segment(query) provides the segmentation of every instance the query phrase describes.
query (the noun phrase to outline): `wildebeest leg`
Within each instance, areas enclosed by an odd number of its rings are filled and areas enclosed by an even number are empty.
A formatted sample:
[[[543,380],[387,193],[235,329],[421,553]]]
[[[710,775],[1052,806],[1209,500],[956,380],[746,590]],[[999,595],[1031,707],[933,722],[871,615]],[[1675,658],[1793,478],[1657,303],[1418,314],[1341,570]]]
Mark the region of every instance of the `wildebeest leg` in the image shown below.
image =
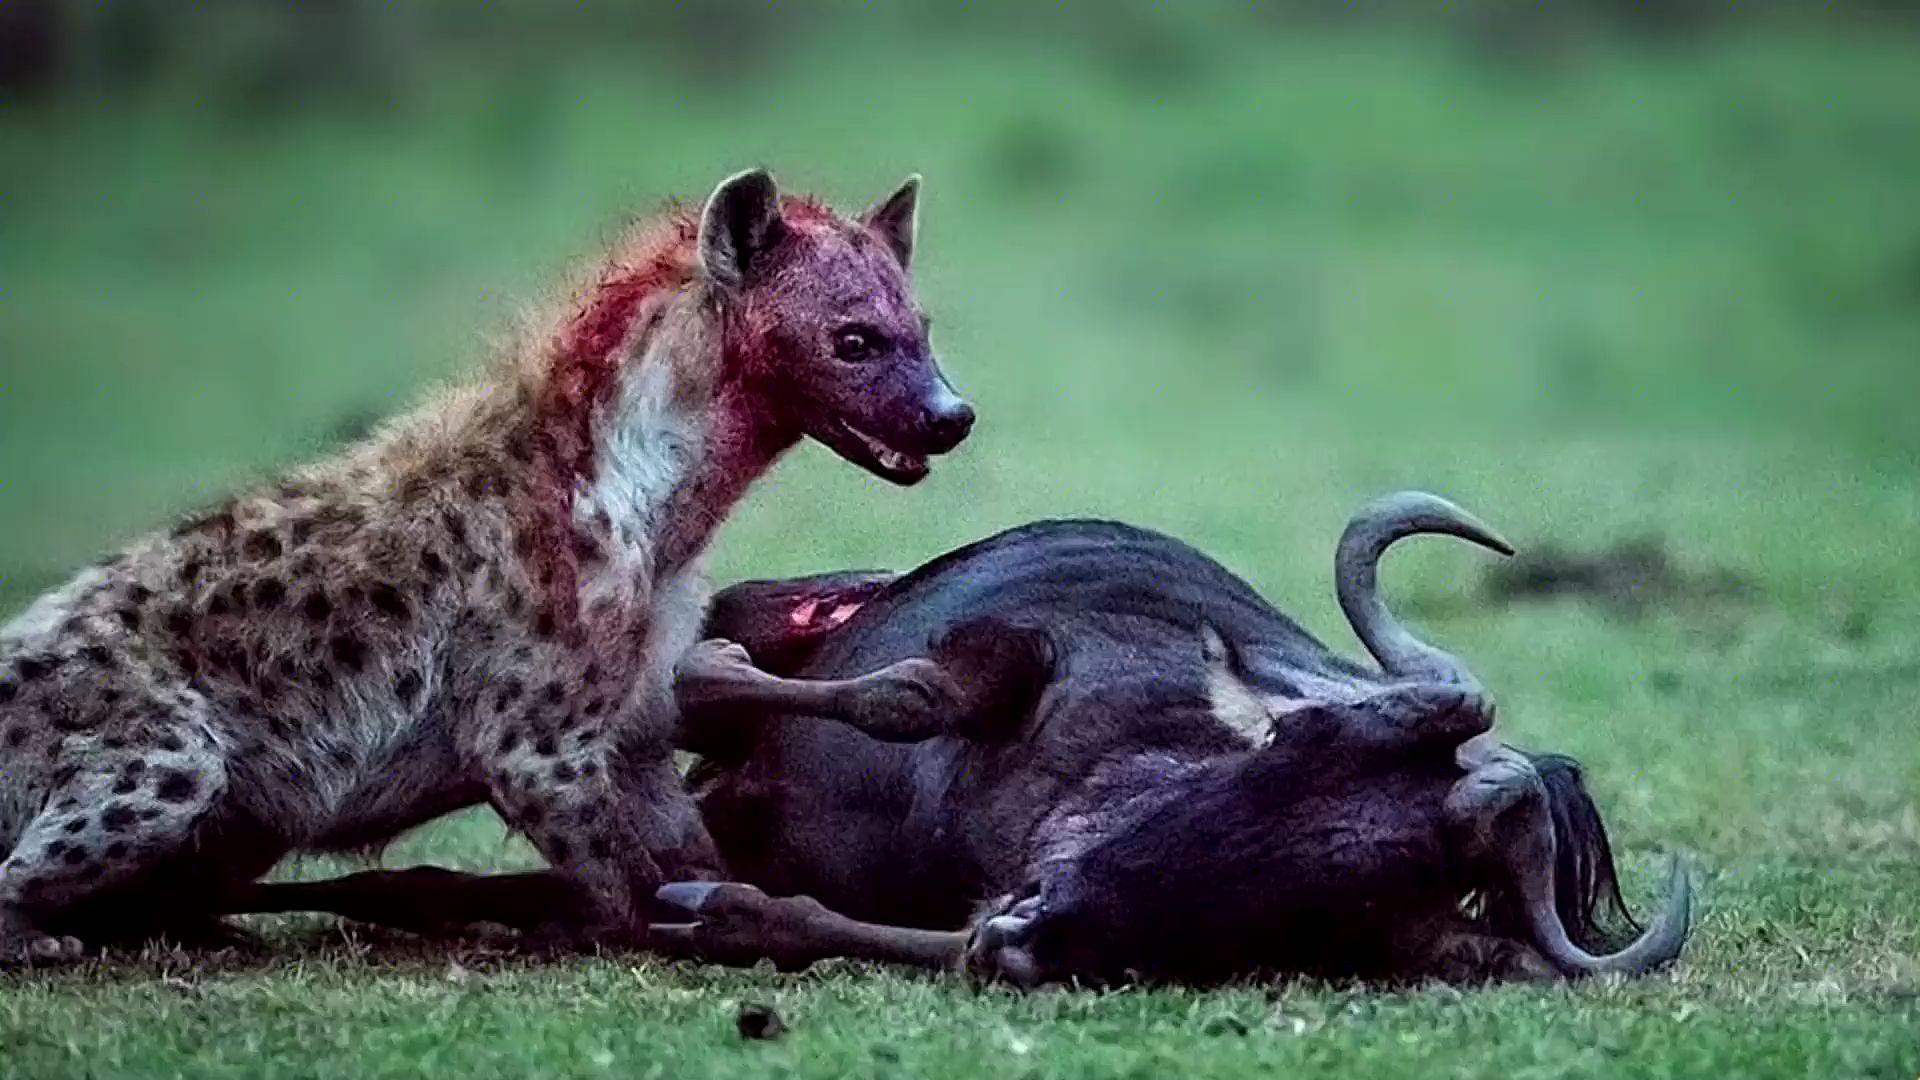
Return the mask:
[[[649,939],[664,948],[676,944],[700,959],[743,967],[768,958],[782,971],[800,970],[821,959],[844,958],[943,970],[956,969],[970,937],[966,931],[933,931],[860,922],[835,913],[809,897],[773,897],[752,886],[738,883],[673,883],[659,890],[656,898],[693,916],[697,922],[652,926]]]
[[[931,737],[945,731],[958,703],[958,692],[936,663],[926,658],[911,658],[856,678],[811,680],[793,679],[769,674],[754,665],[744,646],[718,639],[698,643],[683,657],[675,671],[676,694],[687,735],[681,747],[697,748],[701,726],[760,715],[801,714],[844,721],[881,740],[911,742]]]
[[[846,958],[938,969],[956,966],[967,935],[869,924],[846,918],[805,897],[774,898],[747,884],[688,883],[663,886],[656,904],[661,916],[693,915],[696,923],[656,923],[649,931],[648,945],[664,953],[744,966],[768,958],[783,970],[797,970],[821,959]],[[487,876],[422,866],[400,871],[369,871],[318,883],[263,883],[233,893],[223,904],[224,913],[324,912],[380,926],[423,933],[479,923],[492,923],[523,931],[561,930],[555,940],[568,940],[565,929],[587,924],[595,909],[576,881],[553,870]]]
[[[1202,647],[1209,670],[1209,692],[1216,717],[1243,731],[1254,725],[1273,724],[1276,730],[1310,728],[1331,733],[1346,744],[1381,750],[1407,749],[1427,745],[1455,747],[1492,729],[1495,712],[1492,700],[1476,683],[1433,680],[1411,681],[1385,686],[1358,700],[1282,696],[1263,691],[1240,650],[1209,626],[1202,632]]]
[[[591,920],[593,904],[576,879],[552,870],[505,874],[474,874],[431,867],[368,871],[326,881],[259,883],[232,890],[221,902],[221,914],[308,912],[328,913],[367,923],[421,933],[477,923],[491,923],[528,931],[584,926]]]
[[[697,752],[731,726],[767,715],[800,714],[838,720],[884,741],[913,742],[944,734],[990,737],[1018,727],[1051,675],[1053,652],[1043,632],[1001,624],[996,620],[978,620],[955,628],[932,645],[930,657],[907,658],[865,675],[842,679],[791,679],[770,674],[755,666],[746,649],[735,643],[716,639],[695,644],[675,668],[675,690],[682,718],[680,747]]]

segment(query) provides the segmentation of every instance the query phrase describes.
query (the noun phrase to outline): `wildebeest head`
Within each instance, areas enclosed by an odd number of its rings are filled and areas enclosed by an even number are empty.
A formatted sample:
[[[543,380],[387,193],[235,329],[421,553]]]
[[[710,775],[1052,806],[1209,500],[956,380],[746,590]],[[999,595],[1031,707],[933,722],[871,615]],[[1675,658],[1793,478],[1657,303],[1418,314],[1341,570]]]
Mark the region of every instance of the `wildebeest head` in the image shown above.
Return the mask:
[[[1101,982],[1133,978],[1206,981],[1268,970],[1331,975],[1485,977],[1648,971],[1677,958],[1689,930],[1691,887],[1677,861],[1667,907],[1656,924],[1619,952],[1608,953],[1610,923],[1632,925],[1620,901],[1607,834],[1575,764],[1564,756],[1530,756],[1491,739],[1492,707],[1459,660],[1414,638],[1377,599],[1375,565],[1389,544],[1413,532],[1448,532],[1501,550],[1505,545],[1458,509],[1432,497],[1401,497],[1375,504],[1349,524],[1337,560],[1341,605],[1390,680],[1350,699],[1307,700],[1275,695],[1231,645],[1210,634],[1206,647],[1215,706],[1264,710],[1273,735],[1267,746],[1193,762],[1146,751],[1111,762],[1037,829],[1039,849],[1031,882],[979,921],[968,962],[976,974],[1026,985],[1066,979]]]
[[[1462,775],[1439,758],[1338,762],[1338,742],[1321,734],[1158,778],[1145,757],[1124,767],[1134,775],[1108,777],[1102,806],[1082,804],[1052,824],[1105,832],[1083,852],[1044,866],[1040,875],[981,922],[971,954],[977,973],[1025,984],[1072,979],[1095,983],[1141,978],[1203,983],[1266,970],[1339,976],[1468,978],[1646,972],[1677,958],[1688,929],[1690,888],[1678,869],[1662,918],[1622,952],[1606,953],[1615,936],[1633,926],[1620,901],[1605,829],[1572,761],[1500,748],[1501,768]]]

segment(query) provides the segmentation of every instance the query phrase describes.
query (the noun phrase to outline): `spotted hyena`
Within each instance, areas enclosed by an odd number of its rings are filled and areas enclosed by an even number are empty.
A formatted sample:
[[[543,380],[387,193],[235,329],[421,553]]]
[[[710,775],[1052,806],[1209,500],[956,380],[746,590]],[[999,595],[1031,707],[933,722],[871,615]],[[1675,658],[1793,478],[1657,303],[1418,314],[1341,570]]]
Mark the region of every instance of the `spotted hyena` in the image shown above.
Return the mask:
[[[208,911],[222,889],[258,876],[289,851],[363,849],[453,809],[486,802],[598,899],[597,940],[634,933],[637,903],[664,877],[709,872],[715,855],[670,764],[671,665],[696,632],[707,597],[700,557],[716,527],[754,479],[806,434],[889,481],[909,485],[967,434],[973,415],[939,374],[907,275],[916,228],[917,178],[861,218],[843,218],[811,198],[781,197],[764,171],[725,180],[699,211],[676,209],[631,231],[558,316],[479,380],[444,394],[340,455],[138,544],[40,600],[0,632],[0,962],[65,959],[86,939],[219,931]]]

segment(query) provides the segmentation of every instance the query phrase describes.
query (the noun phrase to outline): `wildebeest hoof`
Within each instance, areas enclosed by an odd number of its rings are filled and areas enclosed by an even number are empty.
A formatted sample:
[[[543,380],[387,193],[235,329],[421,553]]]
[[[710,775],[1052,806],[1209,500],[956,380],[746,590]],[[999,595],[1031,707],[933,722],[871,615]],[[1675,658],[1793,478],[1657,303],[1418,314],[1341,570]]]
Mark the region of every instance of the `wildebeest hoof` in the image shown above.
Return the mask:
[[[1455,751],[1455,763],[1462,770],[1469,773],[1492,762],[1503,747],[1493,732],[1484,732],[1460,744]]]
[[[909,658],[857,679],[858,691],[848,701],[848,720],[866,733],[883,739],[893,735],[910,741],[933,736],[952,727],[960,711],[960,693],[938,663],[928,658]]]
[[[84,956],[84,947],[78,939],[68,936],[29,935],[25,937],[0,941],[0,971],[7,970],[61,967],[79,962]]]
[[[719,638],[699,641],[686,650],[675,666],[674,675],[676,690],[683,694],[704,689],[704,684],[715,683],[726,685],[735,682],[743,675],[750,676],[758,671],[747,649],[736,642]]]
[[[1045,977],[1031,949],[1040,923],[1042,903],[1037,895],[1019,901],[1003,913],[986,918],[976,925],[973,936],[967,947],[964,959],[967,974],[976,981],[984,983],[1002,982],[1026,989],[1039,985]]]
[[[1543,794],[1537,770],[1524,754],[1509,747],[1497,746],[1479,753],[1477,766],[1453,786],[1446,801],[1447,813],[1458,820],[1491,818],[1520,802]]]
[[[666,905],[696,916],[702,914],[705,905],[725,883],[701,881],[669,883],[658,888],[655,894],[655,899]],[[749,889],[754,887],[741,885],[736,888]]]
[[[1468,854],[1500,862],[1515,853],[1518,842],[1547,843],[1550,860],[1551,822],[1544,815],[1547,794],[1536,768],[1524,754],[1507,746],[1495,746],[1480,753],[1478,766],[1454,784],[1442,805],[1446,819]],[[1520,810],[1532,806],[1531,814]]]
[[[1394,686],[1360,702],[1356,707],[1369,713],[1375,721],[1385,725],[1395,740],[1457,744],[1491,730],[1495,716],[1495,707],[1491,697],[1478,687],[1451,683],[1425,682]]]
[[[731,966],[750,966],[763,958],[772,961],[780,971],[801,970],[832,951],[824,936],[833,914],[810,897],[773,897],[751,885],[727,882],[676,882],[660,887],[654,899],[693,917],[695,922],[652,925],[649,938],[660,948]]]

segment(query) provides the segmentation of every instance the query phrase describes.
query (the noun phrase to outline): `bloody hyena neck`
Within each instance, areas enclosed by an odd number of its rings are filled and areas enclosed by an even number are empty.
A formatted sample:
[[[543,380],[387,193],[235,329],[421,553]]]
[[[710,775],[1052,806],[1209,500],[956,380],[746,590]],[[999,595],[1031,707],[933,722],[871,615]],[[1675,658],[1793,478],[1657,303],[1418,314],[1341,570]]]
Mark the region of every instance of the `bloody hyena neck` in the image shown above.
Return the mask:
[[[548,597],[562,612],[622,598],[640,581],[658,581],[698,558],[725,517],[751,486],[798,438],[767,409],[748,380],[754,366],[739,354],[749,351],[718,299],[693,270],[694,221],[678,213],[646,235],[653,249],[624,249],[589,291],[532,370],[526,433],[530,504],[520,509],[536,535],[519,546],[560,594]]]

